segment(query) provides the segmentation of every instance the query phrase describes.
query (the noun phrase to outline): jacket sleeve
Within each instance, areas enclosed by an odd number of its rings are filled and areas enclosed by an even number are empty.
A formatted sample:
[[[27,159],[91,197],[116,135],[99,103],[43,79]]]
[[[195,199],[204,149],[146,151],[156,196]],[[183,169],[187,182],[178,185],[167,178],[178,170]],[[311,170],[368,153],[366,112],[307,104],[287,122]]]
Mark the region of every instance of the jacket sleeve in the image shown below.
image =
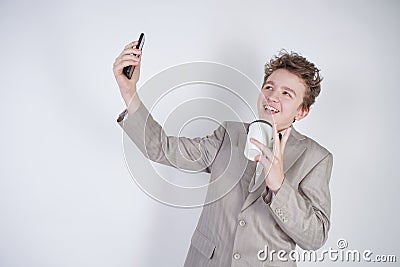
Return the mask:
[[[332,154],[328,152],[311,170],[305,177],[299,185],[299,188],[295,188],[288,182],[284,180],[283,184],[278,192],[268,205],[277,222],[284,232],[294,240],[302,249],[311,250],[319,249],[326,242],[330,225],[331,200],[330,196],[329,185],[333,162],[333,158]]]
[[[128,113],[125,110],[121,115],[126,116],[124,119],[119,118],[117,121],[129,137],[147,158],[155,162],[186,170],[210,172],[210,166],[214,160],[221,145],[225,134],[225,123],[217,128],[212,135],[209,136],[192,138],[169,136],[165,133],[161,125],[156,122],[142,102],[140,106],[134,113]]]

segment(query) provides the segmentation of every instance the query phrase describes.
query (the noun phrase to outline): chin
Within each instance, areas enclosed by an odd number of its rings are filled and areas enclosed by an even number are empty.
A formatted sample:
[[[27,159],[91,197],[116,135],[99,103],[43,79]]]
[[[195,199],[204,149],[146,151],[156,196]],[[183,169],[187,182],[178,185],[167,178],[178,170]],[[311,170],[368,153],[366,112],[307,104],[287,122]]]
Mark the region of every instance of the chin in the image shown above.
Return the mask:
[[[263,114],[263,116],[259,116],[260,121],[261,120],[264,120],[272,124],[273,124],[274,120],[273,121],[272,115],[268,115],[270,116]]]

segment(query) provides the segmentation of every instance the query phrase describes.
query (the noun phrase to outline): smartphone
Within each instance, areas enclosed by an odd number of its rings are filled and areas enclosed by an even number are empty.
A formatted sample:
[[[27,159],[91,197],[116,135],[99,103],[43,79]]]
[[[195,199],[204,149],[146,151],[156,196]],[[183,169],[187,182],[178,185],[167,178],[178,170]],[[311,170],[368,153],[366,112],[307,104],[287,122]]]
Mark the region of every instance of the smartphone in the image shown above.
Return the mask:
[[[135,68],[134,66],[130,65],[123,68],[123,72],[128,79],[131,79],[133,72]],[[139,38],[138,43],[136,46],[136,49],[138,49],[142,50],[144,43],[145,40],[144,33],[141,33]],[[133,54],[137,57],[140,55]]]

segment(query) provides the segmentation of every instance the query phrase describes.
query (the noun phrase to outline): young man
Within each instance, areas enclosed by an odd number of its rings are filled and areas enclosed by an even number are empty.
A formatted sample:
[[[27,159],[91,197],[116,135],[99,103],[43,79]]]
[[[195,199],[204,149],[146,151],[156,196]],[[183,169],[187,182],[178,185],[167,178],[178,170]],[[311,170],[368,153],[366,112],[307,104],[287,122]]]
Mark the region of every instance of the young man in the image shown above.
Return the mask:
[[[244,157],[243,152],[246,140],[248,123],[238,122],[224,122],[212,135],[201,138],[192,138],[168,136],[141,102],[136,92],[136,84],[139,78],[140,66],[140,59],[130,55],[134,53],[141,55],[141,51],[131,48],[138,43],[134,42],[127,45],[115,61],[113,71],[127,108],[120,116],[117,121],[144,154],[151,160],[167,165],[190,170],[202,170],[211,174],[211,182],[220,179],[235,179],[239,181],[225,196],[203,207],[202,213],[193,235],[184,266],[296,266],[295,262],[286,254],[272,252],[282,250],[288,253],[298,245],[302,248],[314,250],[319,248],[325,243],[330,225],[330,200],[329,183],[333,161],[332,154],[314,141],[293,129],[292,124],[306,117],[319,92],[321,79],[317,68],[303,57],[295,53],[282,53],[270,61],[265,68],[265,77],[257,105],[259,118],[267,121],[274,125],[274,148],[273,152],[256,140],[251,140],[263,151],[256,159],[265,170],[270,168],[270,172],[262,172],[260,177],[266,182],[252,190],[248,190],[255,182],[256,162],[249,161]],[[136,66],[132,79],[128,80],[122,73],[123,68],[129,65]],[[213,200],[212,191],[207,196]]]

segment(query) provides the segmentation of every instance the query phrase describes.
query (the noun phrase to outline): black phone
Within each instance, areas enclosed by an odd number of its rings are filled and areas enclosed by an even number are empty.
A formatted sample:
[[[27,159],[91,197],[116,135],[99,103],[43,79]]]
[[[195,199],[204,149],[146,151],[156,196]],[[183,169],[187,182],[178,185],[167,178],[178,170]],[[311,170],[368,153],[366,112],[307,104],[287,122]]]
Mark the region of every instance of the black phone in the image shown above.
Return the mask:
[[[135,68],[134,66],[130,65],[123,68],[123,72],[128,79],[131,79],[133,72]],[[143,47],[145,39],[144,34],[145,33],[141,33],[139,38],[138,43],[136,46],[136,49],[140,49],[140,51]],[[133,54],[137,57],[140,55]]]

